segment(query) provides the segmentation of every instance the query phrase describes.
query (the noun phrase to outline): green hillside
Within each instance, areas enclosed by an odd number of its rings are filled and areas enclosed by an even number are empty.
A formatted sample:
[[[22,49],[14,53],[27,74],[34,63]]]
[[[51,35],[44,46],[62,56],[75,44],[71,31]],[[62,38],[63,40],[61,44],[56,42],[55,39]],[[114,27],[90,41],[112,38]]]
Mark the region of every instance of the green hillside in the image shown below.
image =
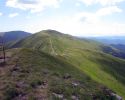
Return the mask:
[[[101,83],[107,86],[123,97],[125,98],[125,93],[124,88],[125,90],[125,61],[114,57],[110,55],[102,53],[90,51],[91,50],[81,50],[77,49],[75,50],[70,50],[66,52],[66,57],[67,61],[68,61],[73,64],[78,68],[84,72],[93,79],[100,83]]]
[[[81,100],[116,100],[114,99],[116,98],[109,94],[112,92],[109,89],[102,85],[94,81],[80,70],[79,69],[68,62],[66,60],[64,57],[58,56],[54,57],[46,53],[39,51],[27,49],[15,49],[7,51],[11,53],[11,57],[10,59],[4,67],[0,67],[0,95],[0,100],[63,100],[61,99],[74,100],[78,99]]]
[[[56,57],[61,61],[66,62],[71,65],[71,69],[68,70],[69,71],[73,71],[72,67],[73,68],[80,70],[81,73],[84,73],[93,80],[97,82],[102,84],[111,89],[119,95],[123,97],[125,100],[125,60],[109,55],[112,54],[117,54],[120,52],[116,49],[112,48],[112,47],[101,44],[101,43],[86,39],[79,39],[75,37],[73,37],[69,35],[63,34],[59,32],[51,30],[44,30],[29,37],[10,45],[11,48],[15,48],[19,47],[24,48],[29,48],[38,52],[38,51],[41,52],[41,51],[49,55],[50,56],[46,59],[47,63],[51,57]],[[32,60],[33,58],[36,63],[38,59],[39,62],[38,58],[35,59],[35,55],[34,54]],[[81,77],[78,78],[85,80],[83,81],[86,81],[83,76]],[[57,72],[61,73],[54,68],[51,68]],[[53,66],[56,63],[53,63],[49,64]],[[65,69],[67,70],[67,67],[63,69]],[[75,75],[74,73],[71,75]]]
[[[87,39],[81,40],[75,37],[65,34],[52,30],[46,30],[39,32],[28,37],[29,38],[22,39],[22,40],[10,45],[11,48],[23,47],[35,49],[43,51],[49,53],[53,53],[62,54],[66,49],[71,48],[69,49],[74,48],[80,48],[80,49],[82,48],[87,49],[100,50],[102,44],[99,43],[94,41],[91,41]]]
[[[47,53],[56,54],[62,54],[66,49],[70,48],[70,49],[72,48],[87,49],[95,51],[103,52],[114,55],[114,56],[122,58],[122,53],[117,49],[110,46],[105,45],[101,43],[97,42],[93,40],[85,39],[85,38],[83,39],[77,38],[67,34],[64,34],[60,32],[58,32],[54,30],[44,30],[42,31],[32,35],[27,38],[23,39],[19,41],[14,42],[7,45],[9,47],[7,48],[12,48],[23,47],[35,49],[43,51]]]

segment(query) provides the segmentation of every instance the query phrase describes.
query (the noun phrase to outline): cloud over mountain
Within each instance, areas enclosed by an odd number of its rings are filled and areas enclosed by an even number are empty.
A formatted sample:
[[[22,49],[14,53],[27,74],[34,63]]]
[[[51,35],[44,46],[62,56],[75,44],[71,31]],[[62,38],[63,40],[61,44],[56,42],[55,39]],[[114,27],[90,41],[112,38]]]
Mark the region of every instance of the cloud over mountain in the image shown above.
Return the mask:
[[[36,12],[40,12],[47,8],[48,7],[58,7],[59,5],[60,0],[7,0],[6,5],[6,6],[16,8],[18,8],[22,10],[31,10],[29,11],[33,13]]]
[[[10,19],[11,18],[15,17],[19,15],[18,13],[12,13],[10,14],[9,15]]]
[[[3,15],[0,11],[0,16],[2,16]]]
[[[112,5],[116,5],[118,3],[125,1],[125,0],[78,0],[89,6],[90,5],[97,4],[101,4],[103,6]]]

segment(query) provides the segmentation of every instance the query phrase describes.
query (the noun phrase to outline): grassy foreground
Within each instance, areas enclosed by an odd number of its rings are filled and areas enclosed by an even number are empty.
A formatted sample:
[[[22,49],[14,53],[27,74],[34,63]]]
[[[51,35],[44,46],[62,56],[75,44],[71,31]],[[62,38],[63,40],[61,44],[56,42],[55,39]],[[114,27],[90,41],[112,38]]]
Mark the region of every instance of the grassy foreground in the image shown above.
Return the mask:
[[[82,70],[67,62],[65,58],[61,56],[55,56],[55,57],[40,51],[33,50],[27,49],[22,49],[18,51],[17,50],[12,54],[12,58],[7,62],[6,66],[2,67],[0,67],[0,71],[4,73],[0,74],[0,99],[3,100],[23,100],[24,98],[27,100],[42,100],[40,99],[49,100],[63,100],[61,99],[75,100],[73,99],[88,100],[115,100],[115,97],[111,96],[107,94],[109,90],[104,86],[94,81],[89,77],[85,74],[84,74]]]

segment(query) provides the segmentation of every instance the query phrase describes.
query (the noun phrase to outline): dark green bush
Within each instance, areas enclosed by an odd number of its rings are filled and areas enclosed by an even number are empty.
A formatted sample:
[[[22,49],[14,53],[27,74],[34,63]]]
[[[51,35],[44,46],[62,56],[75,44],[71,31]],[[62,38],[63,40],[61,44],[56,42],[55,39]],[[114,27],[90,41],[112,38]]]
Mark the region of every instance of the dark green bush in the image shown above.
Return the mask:
[[[33,87],[34,88],[42,84],[42,81],[40,80],[34,80],[30,83],[31,87]]]
[[[4,94],[5,94],[5,100],[14,100],[12,99],[19,95],[19,93],[16,88],[12,87],[11,87],[7,88],[7,89]]]

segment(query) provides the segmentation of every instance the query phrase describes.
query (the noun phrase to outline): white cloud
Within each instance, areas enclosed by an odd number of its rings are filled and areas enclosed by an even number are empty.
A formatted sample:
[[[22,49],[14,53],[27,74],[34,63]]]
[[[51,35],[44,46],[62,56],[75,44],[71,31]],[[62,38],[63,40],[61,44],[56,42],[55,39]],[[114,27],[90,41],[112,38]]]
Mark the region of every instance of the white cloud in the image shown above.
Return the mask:
[[[94,2],[94,0],[78,0],[80,1],[87,5],[92,5]]]
[[[108,22],[108,20],[105,20],[105,16],[112,15],[113,17],[113,13],[121,13],[122,11],[123,10],[116,6],[116,4],[121,2],[125,0],[78,0],[81,1],[87,5],[100,4],[104,6],[100,9],[94,12],[82,12],[71,15],[71,14],[64,17],[64,16],[57,15],[57,16],[50,18],[52,17],[45,19],[47,18],[42,18],[37,21],[32,22],[32,17],[30,16],[27,17],[27,21],[28,19],[29,21],[25,27],[22,23],[22,30],[24,27],[25,31],[35,32],[40,31],[44,29],[54,29],[65,33],[69,33],[73,35],[81,35],[85,36],[92,35],[120,35],[118,34],[125,35],[125,24],[117,22],[117,20],[113,23]],[[7,0],[7,1],[6,5],[9,7],[18,8],[24,10],[28,10],[33,13],[36,12],[40,12],[44,10],[49,7],[58,7],[61,0]],[[77,5],[75,6],[81,6],[81,3],[79,2],[75,4]],[[17,16],[15,15],[11,15],[12,17]],[[104,18],[104,20],[100,19],[103,18]]]
[[[9,14],[10,19],[11,18],[15,17],[19,15],[18,13],[11,13],[13,14]]]
[[[125,24],[119,23],[112,23],[106,22],[102,20],[100,20],[96,22],[91,23],[85,22],[85,23],[80,21],[75,17],[77,16],[71,16],[73,17],[68,16],[66,17],[60,16],[62,17],[58,17],[54,19],[52,18],[44,20],[42,20],[33,24],[27,23],[26,28],[25,26],[25,31],[35,32],[33,33],[46,29],[54,29],[61,32],[66,33],[67,33],[77,36],[93,36],[97,35],[95,36],[108,35],[125,35]]]
[[[2,16],[4,14],[0,12],[0,16]]]
[[[86,36],[91,35],[89,36],[96,35],[125,35],[125,24],[121,23],[119,23],[116,21],[113,23],[108,22],[108,21],[109,20],[105,21],[100,18],[110,15],[113,15],[113,13],[118,13],[122,12],[122,10],[116,6],[107,6],[109,7],[104,7],[100,9],[95,12],[81,12],[74,15],[66,16],[60,16],[53,19],[54,18],[45,19],[40,22],[38,22],[34,24],[27,25],[27,27],[25,27],[26,31],[31,31],[35,32],[39,31],[43,29],[54,29],[62,32],[67,33],[74,35],[81,36]]]
[[[74,5],[77,7],[81,6],[81,3],[78,2]]]
[[[40,12],[47,8],[48,7],[56,7],[54,8],[59,7],[59,4],[61,0],[21,0],[23,1],[19,0],[7,0],[6,5],[6,6],[10,7],[17,8],[24,10],[31,10],[29,11],[33,13],[36,12]]]
[[[121,9],[116,6],[110,6],[108,7],[102,8],[96,12],[97,15],[102,16],[108,15],[113,13],[118,12],[118,13],[122,12],[122,9]]]
[[[109,5],[116,5],[118,3],[125,1],[125,0],[78,0],[89,6],[90,5],[96,4],[100,4],[104,6]]]
[[[86,23],[90,23],[88,24],[93,23],[99,23],[100,21],[100,19],[101,17],[110,15],[114,13],[121,13],[122,11],[122,9],[121,9],[116,6],[108,6],[110,7],[105,7],[100,9],[95,12],[83,12],[76,14],[74,18],[76,19],[74,20],[80,21]]]

